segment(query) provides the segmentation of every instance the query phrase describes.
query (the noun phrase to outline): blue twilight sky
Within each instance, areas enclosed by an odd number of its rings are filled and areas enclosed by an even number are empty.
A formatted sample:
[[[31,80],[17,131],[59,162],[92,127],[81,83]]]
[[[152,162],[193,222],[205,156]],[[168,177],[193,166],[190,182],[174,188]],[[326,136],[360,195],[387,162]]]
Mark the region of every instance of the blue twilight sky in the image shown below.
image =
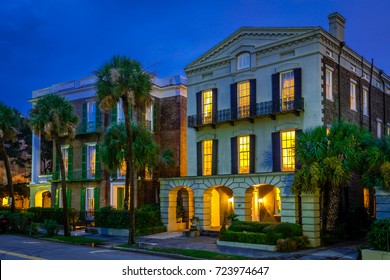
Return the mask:
[[[184,75],[184,67],[219,42],[242,26],[320,26],[328,30],[328,14],[337,11],[347,18],[345,36],[347,45],[369,60],[373,58],[376,66],[390,74],[390,0],[228,0],[222,1],[206,0],[185,1],[117,0],[0,0],[0,101],[18,109],[26,115],[31,106],[27,101],[31,96],[32,91],[50,86],[54,84],[88,76],[106,61],[115,54],[123,54],[141,62],[143,66],[160,77],[179,74]]]

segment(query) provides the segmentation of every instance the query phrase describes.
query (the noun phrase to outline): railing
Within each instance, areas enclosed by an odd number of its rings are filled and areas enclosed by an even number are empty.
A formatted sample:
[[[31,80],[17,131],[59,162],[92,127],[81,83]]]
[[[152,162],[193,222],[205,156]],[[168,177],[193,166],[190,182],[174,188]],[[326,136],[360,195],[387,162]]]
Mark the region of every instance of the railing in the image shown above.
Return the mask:
[[[88,181],[101,180],[103,177],[103,171],[101,170],[95,170],[89,169],[91,170],[70,170],[66,172],[66,181]],[[61,181],[61,178],[60,171],[54,171],[52,175],[52,181]]]
[[[85,123],[81,123],[77,128],[76,133],[79,134],[97,133],[99,133],[101,128],[99,124],[95,122],[89,122]]]
[[[203,114],[188,116],[188,127],[198,127],[208,125],[212,125],[216,124],[248,119],[258,118],[270,116],[274,116],[279,114],[294,113],[299,112],[304,110],[304,98],[283,98],[281,99],[257,103],[253,107],[249,105],[226,109],[218,110],[214,116],[210,116],[207,112],[207,115]]]

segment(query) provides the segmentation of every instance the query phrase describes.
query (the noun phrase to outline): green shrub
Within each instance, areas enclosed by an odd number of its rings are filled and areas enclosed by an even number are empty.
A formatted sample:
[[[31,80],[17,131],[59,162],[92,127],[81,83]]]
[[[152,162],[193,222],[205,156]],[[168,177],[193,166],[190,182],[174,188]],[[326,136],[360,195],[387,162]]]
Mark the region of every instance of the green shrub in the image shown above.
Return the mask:
[[[272,244],[268,243],[267,236],[267,235],[263,233],[249,232],[236,232],[227,230],[222,233],[220,233],[220,235],[219,239],[223,241],[238,242],[246,243],[259,244],[266,244],[273,245],[276,243]]]
[[[9,214],[8,218],[9,220],[9,230],[12,232],[24,234],[28,234],[30,232],[33,219],[34,219],[34,214],[32,213],[26,212],[28,213],[15,213]]]
[[[48,208],[36,207],[32,207],[27,210],[28,212],[36,214],[34,216],[34,222],[39,223],[44,223],[46,219],[47,220],[54,220],[59,224],[64,224],[64,221],[63,208]],[[78,217],[78,212],[76,209],[72,208],[68,210],[69,217],[71,224],[73,224],[77,221]]]
[[[371,226],[371,228],[367,236],[370,245],[373,249],[378,250],[386,251],[390,251],[390,218],[386,218],[382,219],[378,219],[373,222]]]
[[[168,231],[167,230],[166,226],[155,226],[157,227],[153,227],[141,229],[137,230],[136,235],[138,236],[142,236],[155,234],[160,233]]]
[[[279,239],[276,244],[277,246],[277,251],[282,252],[293,252],[302,249],[306,248],[309,244],[309,241],[307,236],[301,236],[297,237],[289,237],[285,239]]]
[[[235,221],[229,226],[229,230],[237,232],[245,232],[243,231],[250,232],[258,232],[258,233],[262,232],[264,228],[270,225],[272,225],[272,223],[253,222],[251,221]]]
[[[271,225],[268,226],[263,229],[263,232],[269,234],[279,234],[284,238],[298,236],[302,236],[303,232],[301,226],[297,224],[292,223],[282,222],[283,223],[278,223]]]
[[[58,224],[56,220],[50,219],[46,219],[44,222],[43,227],[46,231],[48,236],[53,236],[58,234]]]

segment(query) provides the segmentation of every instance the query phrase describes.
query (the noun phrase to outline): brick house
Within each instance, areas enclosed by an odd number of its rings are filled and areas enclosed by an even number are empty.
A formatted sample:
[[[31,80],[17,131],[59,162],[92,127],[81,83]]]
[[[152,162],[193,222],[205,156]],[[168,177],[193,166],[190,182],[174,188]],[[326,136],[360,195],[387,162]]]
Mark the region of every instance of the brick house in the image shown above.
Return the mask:
[[[200,219],[198,225],[204,230],[218,230],[228,215],[234,212],[241,221],[300,222],[313,247],[320,245],[320,199],[318,194],[312,195],[303,194],[299,197],[292,194],[290,190],[296,165],[294,148],[296,133],[319,125],[328,126],[338,119],[345,119],[367,128],[379,137],[390,133],[390,77],[344,43],[344,30],[345,20],[339,13],[329,14],[329,32],[320,27],[242,27],[184,68],[188,79],[188,135],[188,177],[161,179],[161,208],[163,221],[171,231],[188,226],[176,223],[176,208],[179,203],[185,210],[185,222],[194,215]],[[363,204],[363,189],[356,196],[359,203]]]
[[[72,140],[64,138],[61,144],[67,177],[69,207],[77,209],[82,213],[92,213],[101,207],[110,205],[118,209],[123,209],[124,183],[125,179],[123,170],[118,170],[115,174],[111,174],[105,170],[100,158],[100,149],[105,129],[113,122],[123,121],[123,110],[120,102],[109,112],[103,112],[99,108],[95,91],[96,77],[88,77],[83,79],[57,84],[47,88],[33,91],[31,102],[46,94],[55,93],[63,96],[73,104],[75,113],[79,116],[79,124],[77,130],[76,137]],[[162,79],[157,77],[153,78],[153,88],[151,94],[155,102],[149,107],[137,118],[152,132],[156,143],[160,145],[162,150],[172,149],[176,165],[151,172],[146,171],[138,175],[138,180],[142,182],[143,196],[138,198],[138,203],[159,203],[159,185],[158,178],[168,176],[184,176],[186,168],[186,152],[184,143],[186,143],[186,78],[179,76],[174,76]],[[55,149],[53,149],[53,173],[49,175],[40,174],[40,137],[33,134],[32,171],[30,189],[30,207],[61,207],[62,201],[60,187],[59,164]]]

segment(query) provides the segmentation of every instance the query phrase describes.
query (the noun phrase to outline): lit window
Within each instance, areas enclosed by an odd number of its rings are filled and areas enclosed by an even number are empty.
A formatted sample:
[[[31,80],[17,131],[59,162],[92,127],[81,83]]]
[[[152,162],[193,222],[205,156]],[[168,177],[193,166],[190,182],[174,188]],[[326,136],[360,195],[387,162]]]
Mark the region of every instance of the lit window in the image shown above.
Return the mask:
[[[284,131],[286,132],[281,132],[282,156],[282,171],[294,171],[295,169],[295,131]]]
[[[280,193],[280,189],[275,187],[275,208],[274,212],[276,215],[280,215],[281,213],[281,202]]]
[[[95,177],[96,155],[96,145],[87,145],[87,178],[89,178],[90,179]]]
[[[329,100],[333,100],[332,85],[333,87],[333,80],[332,76],[333,72],[329,69],[327,68],[325,73],[326,73],[325,89],[326,93],[326,98]]]
[[[94,102],[88,102],[87,105],[87,131],[95,131],[96,129],[96,103]]]
[[[368,188],[364,188],[363,190],[364,200],[364,207],[367,209],[369,209],[369,202],[370,202],[369,198],[370,198],[369,194],[369,190]]]
[[[363,91],[363,114],[366,116],[368,116],[368,90],[364,88]]]
[[[239,172],[240,174],[245,173],[250,173],[250,136],[240,136],[242,137],[238,137],[239,153]]]
[[[212,174],[212,140],[207,140],[203,141],[203,176],[213,175]]]
[[[94,210],[94,188],[86,188],[86,201],[85,199],[86,205],[86,211],[89,212],[93,212]]]
[[[294,101],[294,73],[293,71],[289,71],[280,74],[280,83],[281,92],[280,96],[282,103],[282,110],[289,110],[293,109]]]
[[[387,127],[386,132],[387,130],[387,135],[390,135],[390,124],[388,124]]]
[[[238,83],[238,98],[239,114],[239,118],[242,118],[249,117],[250,113],[250,85],[249,81],[244,82]]]
[[[61,149],[63,160],[64,165],[65,169],[65,174],[69,173],[68,172],[69,160],[69,146],[62,146]],[[60,173],[60,170],[59,171]]]
[[[211,123],[212,121],[212,105],[213,107],[212,100],[212,90],[206,90],[208,91],[203,91],[203,122],[204,124]]]
[[[151,168],[150,170],[147,164],[145,167],[145,180],[152,180],[152,175]]]
[[[350,109],[356,111],[357,106],[356,93],[356,83],[355,83],[351,81],[350,84]]]
[[[127,161],[123,160],[119,167],[119,177],[121,177],[122,178],[126,176],[126,162]]]
[[[382,122],[381,120],[377,120],[377,137],[380,138],[382,137]]]
[[[237,57],[237,70],[245,69],[250,67],[250,54],[248,53],[243,53]]]

